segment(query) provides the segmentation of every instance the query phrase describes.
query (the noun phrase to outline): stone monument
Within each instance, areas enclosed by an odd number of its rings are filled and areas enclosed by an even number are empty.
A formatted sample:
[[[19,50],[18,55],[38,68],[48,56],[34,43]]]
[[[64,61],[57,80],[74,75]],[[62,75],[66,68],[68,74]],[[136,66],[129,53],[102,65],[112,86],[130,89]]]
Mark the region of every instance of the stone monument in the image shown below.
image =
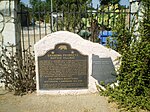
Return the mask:
[[[121,55],[115,51],[111,49],[109,49],[97,43],[94,43],[87,40],[85,40],[78,35],[67,31],[57,31],[59,32],[52,33],[46,36],[36,43],[34,47],[35,52],[36,68],[37,93],[40,94],[79,94],[92,93],[97,92],[96,84],[100,84],[100,81],[104,81],[105,84],[114,82],[116,79],[116,75],[115,70],[119,66],[118,61],[114,61]]]

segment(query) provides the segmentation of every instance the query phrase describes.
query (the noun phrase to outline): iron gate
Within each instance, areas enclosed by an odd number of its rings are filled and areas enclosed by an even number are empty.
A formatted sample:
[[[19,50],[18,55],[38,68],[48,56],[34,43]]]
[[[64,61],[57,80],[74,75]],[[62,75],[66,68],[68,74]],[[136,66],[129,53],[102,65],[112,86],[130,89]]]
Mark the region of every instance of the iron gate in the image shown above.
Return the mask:
[[[88,39],[94,42],[98,42],[98,35],[101,30],[102,27],[105,26],[110,29],[114,29],[119,18],[119,16],[123,16],[124,20],[122,24],[127,24],[127,27],[130,27],[130,13],[131,15],[129,8],[121,7],[117,4],[115,5],[101,6],[94,9],[92,4],[88,3],[72,2],[62,3],[56,2],[55,4],[55,8],[52,10],[51,4],[47,5],[49,3],[46,3],[43,5],[29,7],[22,4],[18,6],[19,11],[17,11],[17,14],[20,21],[21,27],[21,40],[20,38],[21,44],[21,52],[29,49],[29,52],[34,52],[33,48],[34,44],[46,35],[56,31],[60,31],[60,30],[73,32],[78,34],[84,38]],[[23,52],[23,58],[26,54]]]

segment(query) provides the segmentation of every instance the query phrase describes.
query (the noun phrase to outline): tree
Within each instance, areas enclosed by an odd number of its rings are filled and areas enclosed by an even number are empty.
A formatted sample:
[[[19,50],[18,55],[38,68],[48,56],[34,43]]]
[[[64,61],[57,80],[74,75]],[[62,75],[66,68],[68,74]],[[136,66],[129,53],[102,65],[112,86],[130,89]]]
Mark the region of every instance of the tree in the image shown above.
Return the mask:
[[[76,9],[79,9],[83,7],[79,5],[87,4],[91,2],[91,0],[70,0],[72,1],[68,0],[52,0],[53,9],[54,11],[58,10],[56,11],[68,10],[68,8],[71,8],[70,11],[71,9],[76,7]],[[34,7],[45,6],[47,10],[49,10],[51,6],[51,0],[42,1],[40,0],[31,0],[29,1],[32,7]],[[70,7],[73,5],[75,5],[75,7]]]
[[[90,1],[92,0],[53,0],[54,11],[55,10],[62,10],[63,7],[63,10],[68,10],[68,8],[72,8],[69,10],[73,10],[71,9],[76,8],[76,10],[78,10],[83,7],[81,5],[88,3],[92,2]],[[47,0],[48,3],[50,3],[50,0]]]
[[[119,4],[120,0],[99,0],[101,5],[116,4]]]
[[[64,29],[68,30],[69,31],[74,31],[75,33],[75,28],[78,29],[80,29],[76,27],[81,27],[82,21],[82,16],[85,15],[85,11],[88,7],[88,4],[92,1],[90,0],[52,0],[53,6],[53,12],[49,13],[51,10],[51,0],[42,1],[34,0],[30,0],[30,4],[31,4],[33,10],[39,13],[37,15],[37,13],[35,14],[36,18],[40,19],[41,18],[49,17],[54,20],[52,24],[56,25],[53,27],[58,30],[63,29],[63,27],[65,27]],[[52,17],[52,15],[50,15],[55,13],[57,13],[57,16],[59,16],[59,14],[63,15],[63,17],[59,17],[62,19],[58,19],[58,17]],[[45,13],[41,13],[42,10]],[[39,15],[40,13],[40,17]]]

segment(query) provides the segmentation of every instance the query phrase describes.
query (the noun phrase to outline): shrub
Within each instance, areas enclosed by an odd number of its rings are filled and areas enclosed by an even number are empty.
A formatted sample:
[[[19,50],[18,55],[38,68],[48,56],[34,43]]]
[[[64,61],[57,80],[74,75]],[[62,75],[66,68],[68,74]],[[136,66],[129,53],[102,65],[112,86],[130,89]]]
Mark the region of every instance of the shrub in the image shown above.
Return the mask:
[[[2,47],[2,52],[0,56],[0,78],[5,85],[5,88],[11,91],[14,91],[15,93],[15,95],[22,95],[30,91],[30,92],[34,91],[36,86],[35,85],[35,71],[34,56],[33,56],[27,51],[25,51],[26,57],[23,59],[17,55],[17,53],[14,54],[13,51],[13,47],[11,52],[6,49],[6,47]]]
[[[112,100],[113,101],[117,101],[119,105],[127,110],[134,111],[139,111],[139,109],[143,109],[150,110],[150,64],[150,37],[149,39],[150,31],[150,7],[150,1],[148,0],[142,0],[143,8],[143,19],[141,23],[140,24],[139,30],[140,34],[139,38],[133,41],[132,40],[132,44],[122,51],[122,55],[121,64],[118,76],[119,84],[119,86],[113,89],[108,86],[107,87],[106,91],[102,92],[103,95],[110,96],[110,97]]]

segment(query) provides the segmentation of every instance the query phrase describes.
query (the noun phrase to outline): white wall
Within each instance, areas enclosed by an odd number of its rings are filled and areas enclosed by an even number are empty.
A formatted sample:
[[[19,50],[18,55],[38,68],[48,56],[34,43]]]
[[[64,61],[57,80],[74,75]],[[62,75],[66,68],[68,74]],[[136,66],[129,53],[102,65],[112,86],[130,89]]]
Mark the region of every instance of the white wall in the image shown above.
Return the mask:
[[[6,0],[2,0],[4,1],[0,1],[0,12],[2,12],[4,16],[4,24],[5,22],[3,33],[2,31],[2,36],[1,38],[3,37],[3,43],[4,45],[8,45],[8,42],[15,45],[16,44],[15,39],[15,30],[14,17],[15,13],[14,15],[15,11],[14,13],[15,3],[15,1],[13,0],[10,1]],[[1,40],[0,38],[1,42],[2,40],[2,38]]]
[[[6,46],[8,46],[8,41],[11,45],[12,44],[16,45],[16,41],[15,34],[16,36],[15,31],[16,33],[15,28],[15,22],[14,18],[16,18],[15,15],[16,15],[14,10],[16,5],[15,5],[17,1],[17,0],[4,0],[0,1],[0,11],[3,15],[4,19],[3,24],[2,21],[3,19],[1,15],[0,18],[0,28],[1,30],[3,26],[4,28],[5,29],[1,32],[0,30],[0,45],[2,45],[2,44]],[[0,80],[0,87],[3,87],[4,89],[4,85],[5,84],[1,83],[1,78]],[[1,46],[0,49],[0,56],[2,52],[1,51]]]

